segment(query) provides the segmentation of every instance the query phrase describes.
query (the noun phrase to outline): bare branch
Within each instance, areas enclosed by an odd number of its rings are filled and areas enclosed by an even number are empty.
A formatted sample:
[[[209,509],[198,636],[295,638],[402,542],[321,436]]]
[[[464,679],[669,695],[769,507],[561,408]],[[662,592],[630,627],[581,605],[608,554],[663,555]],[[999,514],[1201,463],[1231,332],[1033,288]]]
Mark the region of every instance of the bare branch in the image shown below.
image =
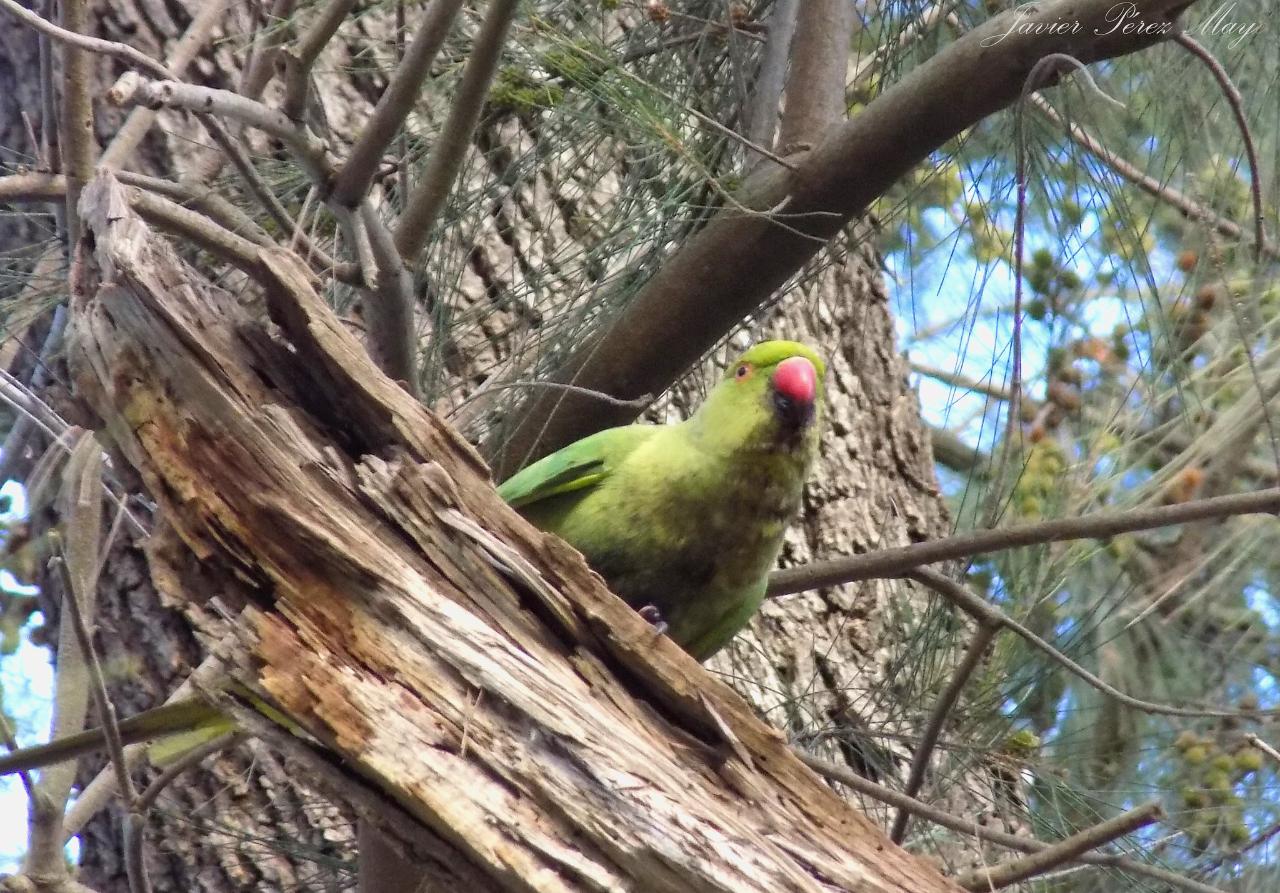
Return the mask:
[[[805,0],[798,11],[795,34],[791,42],[791,73],[788,82],[778,141],[781,153],[785,155],[814,146],[827,134],[831,127],[845,118],[845,83],[848,73],[849,53],[855,6],[847,0]]]
[[[223,19],[230,0],[209,0],[200,5],[198,11],[180,40],[174,46],[167,60],[168,72],[175,78],[181,77],[211,36],[215,27]],[[120,168],[141,141],[154,122],[156,112],[143,108],[135,108],[117,132],[101,156],[99,163],[107,168]]]
[[[518,5],[518,0],[492,0],[479,32],[471,48],[471,53],[456,91],[450,112],[425,163],[416,187],[409,197],[395,229],[396,246],[409,267],[415,266],[419,254],[429,237],[464,159],[498,65],[504,40]]]
[[[938,697],[915,750],[904,791],[907,796],[914,797],[921,787],[932,754],[945,724],[969,679],[978,666],[997,632],[1002,627],[997,623],[984,619],[979,621],[966,653],[955,670],[948,686]],[[911,813],[901,808],[897,813],[889,838],[899,845],[905,838]]]
[[[279,57],[283,64],[285,96],[282,109],[292,120],[300,121],[304,113],[310,73],[318,56],[336,33],[341,24],[355,7],[357,0],[330,0],[316,19],[298,41],[294,49],[284,49]]]
[[[1101,538],[1198,521],[1252,514],[1273,514],[1280,511],[1280,487],[1190,501],[1173,505],[1114,512],[1100,512],[996,530],[980,530],[932,541],[820,562],[775,572],[770,579],[769,596],[773,597],[801,591],[869,579],[899,576],[912,569],[931,564],[1024,546],[1078,539]]]
[[[63,43],[61,124],[59,141],[62,149],[62,170],[67,177],[66,218],[68,245],[74,246],[80,238],[80,221],[76,210],[81,190],[92,176],[97,147],[94,132],[91,94],[92,84],[91,60],[87,53],[72,43]],[[75,34],[86,34],[89,27],[88,0],[60,0],[62,26],[65,31]]]
[[[462,6],[462,0],[432,0],[388,86],[381,96],[369,120],[362,129],[360,137],[334,181],[332,201],[353,207],[364,197],[386,150],[418,100],[422,85]],[[472,77],[478,79],[484,74],[482,89],[486,91],[514,6],[497,33],[489,72],[478,70]],[[448,128],[455,125],[467,127],[460,140],[463,146],[468,144],[478,116],[478,108],[472,118],[450,116],[441,140],[449,142]],[[448,176],[450,182],[444,186],[446,193],[456,171],[443,168],[437,173],[430,160],[424,178],[429,175]],[[486,40],[487,32],[482,31],[467,71],[476,63],[474,53],[487,51],[480,42]],[[455,106],[456,111],[468,87],[474,88],[465,75]],[[446,160],[442,159],[434,164],[444,164]]]
[[[123,107],[140,105],[151,108],[178,108],[200,113],[228,117],[261,130],[285,143],[313,181],[324,183],[331,167],[325,143],[304,127],[298,126],[283,113],[247,97],[231,91],[192,85],[173,80],[146,81],[133,72],[121,77],[108,93],[107,98],[112,104]]]
[[[908,810],[919,818],[968,836],[1021,852],[1038,853],[1054,845],[1049,843],[1000,831],[982,824],[958,817],[871,781],[848,769],[799,750],[794,750],[798,757],[818,774],[847,786],[858,794],[896,808]],[[1098,853],[1082,853],[1074,861],[1084,864],[1109,867],[1156,880],[1188,893],[1226,893],[1222,889],[1198,882],[1180,874],[1117,855]]]
[[[173,74],[168,68],[135,48],[121,43],[99,39],[62,28],[48,21],[34,12],[23,7],[14,0],[0,0],[0,8],[9,13],[38,32],[48,36],[62,44],[109,56],[158,78],[173,78]]]
[[[791,56],[791,46],[795,30],[798,0],[778,0],[773,5],[767,22],[768,36],[750,104],[746,113],[747,123],[745,134],[749,142],[769,148],[773,148],[779,115],[781,97]]]
[[[968,891],[997,890],[1046,873],[1076,860],[1082,854],[1162,819],[1164,814],[1160,804],[1153,802],[1127,811],[1115,817],[1072,835],[1034,854],[998,865],[969,872],[956,878],[957,882]]]
[[[371,350],[380,367],[391,377],[404,383],[410,393],[417,395],[416,366],[417,334],[414,315],[414,303],[412,278],[397,250],[392,234],[370,201],[365,197],[354,213],[361,221],[376,268],[375,282],[364,304]]]
[[[553,378],[627,399],[643,393],[661,393],[736,324],[763,303],[854,216],[945,141],[1017,99],[1032,67],[1047,55],[1066,52],[1084,64],[1137,51],[1161,39],[1152,35],[1120,35],[1106,24],[1112,0],[1059,0],[1004,12],[962,36],[875,99],[854,119],[837,127],[817,148],[801,157],[796,172],[763,167],[748,177],[736,201],[758,213],[746,215],[729,206],[675,252],[607,328],[580,340]],[[551,397],[536,394],[522,402],[506,425],[488,438],[484,449],[501,478],[518,465],[609,425],[630,420],[627,411],[561,394]],[[1172,22],[1187,6],[1186,0],[1140,0],[1134,11],[1146,23]],[[1053,25],[1066,19],[1080,25],[1067,35]],[[785,215],[765,215],[771,209],[785,209]]]

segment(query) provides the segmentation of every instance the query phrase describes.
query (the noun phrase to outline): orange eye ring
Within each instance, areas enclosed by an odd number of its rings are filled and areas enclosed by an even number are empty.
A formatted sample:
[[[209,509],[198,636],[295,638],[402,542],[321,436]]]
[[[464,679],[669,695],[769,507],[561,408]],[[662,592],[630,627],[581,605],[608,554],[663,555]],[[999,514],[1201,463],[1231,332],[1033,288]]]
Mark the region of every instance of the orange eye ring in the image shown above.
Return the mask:
[[[749,378],[753,368],[747,363],[742,363],[737,368],[734,375],[735,379],[741,381]]]

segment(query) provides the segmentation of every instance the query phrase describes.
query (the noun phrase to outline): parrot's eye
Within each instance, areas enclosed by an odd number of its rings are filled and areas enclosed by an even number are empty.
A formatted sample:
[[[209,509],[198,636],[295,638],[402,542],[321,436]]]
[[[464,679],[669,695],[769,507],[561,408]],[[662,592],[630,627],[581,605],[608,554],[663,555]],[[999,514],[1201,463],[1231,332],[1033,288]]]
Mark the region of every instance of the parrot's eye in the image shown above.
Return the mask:
[[[735,372],[735,378],[739,380],[745,379],[750,375],[751,367],[745,363],[738,366]]]

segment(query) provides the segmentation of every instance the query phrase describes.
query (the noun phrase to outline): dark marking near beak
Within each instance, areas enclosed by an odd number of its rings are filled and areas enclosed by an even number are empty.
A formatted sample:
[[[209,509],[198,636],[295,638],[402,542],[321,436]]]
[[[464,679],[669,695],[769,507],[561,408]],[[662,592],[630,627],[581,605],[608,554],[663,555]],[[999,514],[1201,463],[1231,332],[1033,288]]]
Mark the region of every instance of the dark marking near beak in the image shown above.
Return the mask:
[[[773,406],[775,411],[785,427],[793,431],[798,431],[806,427],[813,421],[815,413],[815,405],[813,401],[799,401],[779,392],[774,391],[772,399]]]

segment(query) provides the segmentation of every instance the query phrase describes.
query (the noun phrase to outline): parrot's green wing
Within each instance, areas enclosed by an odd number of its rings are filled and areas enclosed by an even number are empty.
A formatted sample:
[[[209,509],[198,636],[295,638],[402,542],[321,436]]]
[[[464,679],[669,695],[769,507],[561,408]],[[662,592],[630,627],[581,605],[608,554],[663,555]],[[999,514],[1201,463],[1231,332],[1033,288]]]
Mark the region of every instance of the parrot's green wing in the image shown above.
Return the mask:
[[[663,427],[654,425],[630,425],[602,431],[571,444],[527,467],[510,478],[497,489],[501,497],[513,507],[518,508],[552,497],[592,487],[611,473],[624,458]]]

